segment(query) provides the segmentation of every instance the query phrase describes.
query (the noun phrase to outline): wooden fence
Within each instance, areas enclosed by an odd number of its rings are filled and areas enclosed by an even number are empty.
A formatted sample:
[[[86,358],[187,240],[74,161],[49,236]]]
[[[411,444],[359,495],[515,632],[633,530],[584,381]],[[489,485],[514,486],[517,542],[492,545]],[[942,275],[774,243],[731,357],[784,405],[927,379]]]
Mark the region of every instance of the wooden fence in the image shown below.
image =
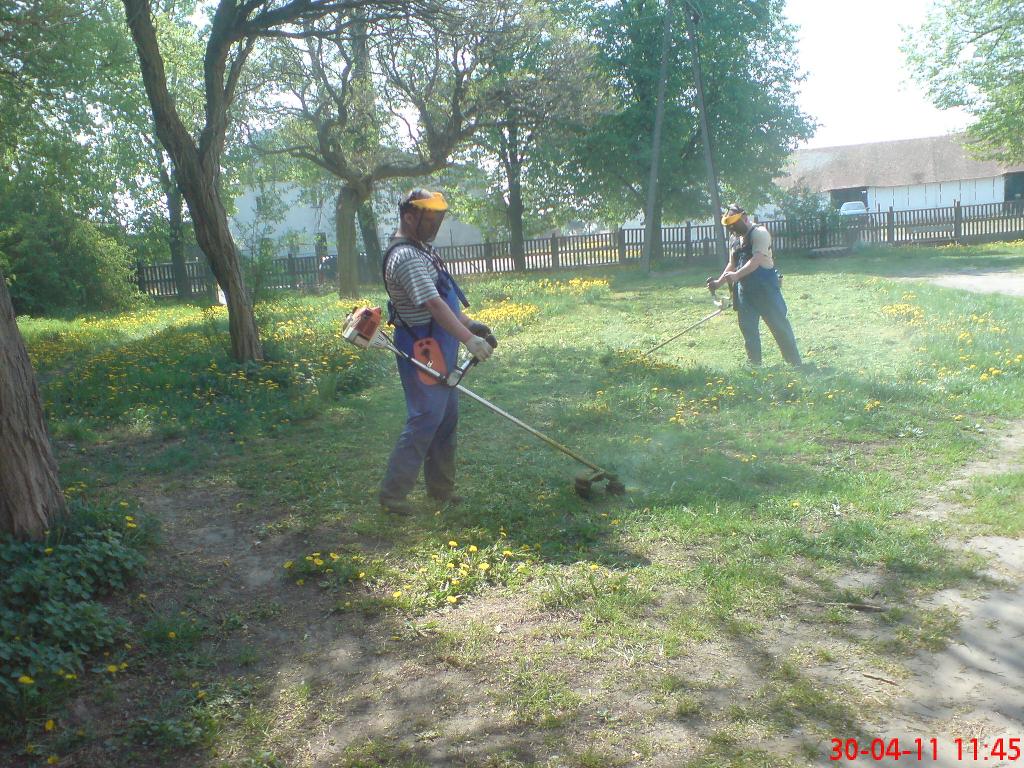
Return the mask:
[[[819,221],[774,220],[762,222],[772,235],[775,253],[824,251],[846,248],[858,243],[895,246],[921,244],[972,243],[1024,238],[1024,200],[991,204],[898,211],[890,210],[847,217],[826,217]],[[643,249],[644,229],[631,228],[605,233],[538,238],[524,241],[524,258],[526,271],[587,268],[640,262]],[[250,266],[250,282],[257,282],[260,289],[293,289],[313,291],[334,287],[333,258],[322,248],[315,254],[292,254]],[[437,248],[454,275],[516,272],[509,241],[441,247]],[[663,262],[705,260],[718,263],[714,226],[689,224],[661,228]],[[171,264],[139,265],[137,271],[139,290],[156,298],[178,296]],[[214,278],[204,260],[186,263],[188,277],[194,296],[215,293]],[[379,279],[379,265],[369,264],[364,254],[360,266],[361,279],[369,283]]]

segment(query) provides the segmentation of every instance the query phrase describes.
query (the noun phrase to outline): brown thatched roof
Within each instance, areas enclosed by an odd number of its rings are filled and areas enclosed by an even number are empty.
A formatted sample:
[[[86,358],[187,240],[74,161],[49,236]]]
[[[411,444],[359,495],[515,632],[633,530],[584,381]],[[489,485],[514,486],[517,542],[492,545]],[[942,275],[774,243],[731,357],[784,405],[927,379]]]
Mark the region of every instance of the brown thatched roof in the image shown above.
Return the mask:
[[[806,186],[815,191],[824,191],[854,187],[887,187],[993,177],[1012,172],[1024,171],[1024,165],[1006,166],[993,161],[976,160],[969,156],[962,142],[962,134],[926,138],[799,150],[790,157],[787,175],[778,182],[785,188]]]

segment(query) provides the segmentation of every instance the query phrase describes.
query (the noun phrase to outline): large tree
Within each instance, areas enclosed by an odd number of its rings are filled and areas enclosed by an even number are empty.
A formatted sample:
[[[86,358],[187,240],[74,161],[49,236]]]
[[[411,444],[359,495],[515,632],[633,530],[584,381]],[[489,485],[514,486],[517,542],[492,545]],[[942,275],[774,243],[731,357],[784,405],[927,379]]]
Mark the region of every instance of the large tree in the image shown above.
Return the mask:
[[[944,0],[930,11],[923,25],[908,36],[904,46],[911,67],[918,79],[927,85],[930,98],[940,109],[964,108],[977,119],[966,131],[979,155],[1011,164],[1024,162],[1024,56],[1024,4],[1018,0]]]
[[[794,29],[783,16],[784,0],[737,3],[732,0],[703,0],[696,4],[681,0],[616,0],[596,5],[576,4],[581,24],[589,25],[600,52],[599,67],[617,101],[614,111],[598,119],[576,148],[575,157],[580,187],[586,189],[590,200],[599,200],[604,219],[623,220],[644,209],[647,198],[666,2],[673,2],[676,19],[699,4],[703,17],[696,27],[705,86],[705,102],[713,147],[722,183],[750,204],[765,196],[799,141],[811,135],[813,124],[797,105],[797,87],[802,78],[797,63]],[[655,210],[656,232],[662,219],[704,218],[710,213],[700,133],[695,80],[689,54],[686,24],[672,24],[666,82],[663,142]]]
[[[519,3],[480,0],[427,19],[371,20],[363,13],[353,13],[348,34],[331,36],[316,32],[324,25],[337,28],[340,22],[330,16],[307,28],[304,39],[281,41],[270,56],[263,77],[270,83],[268,111],[281,117],[282,127],[263,142],[264,149],[307,160],[339,180],[335,216],[339,269],[339,293],[350,296],[358,290],[357,215],[368,250],[376,251],[376,226],[371,207],[374,192],[381,184],[421,178],[447,166],[454,151],[487,121],[497,100],[492,65],[499,53],[515,45],[522,26]],[[282,99],[281,85],[289,86]]]
[[[64,510],[64,500],[46,427],[37,384],[15,317],[4,274],[0,271],[0,532],[38,538]],[[4,107],[0,112],[0,158],[4,174],[9,178],[18,171],[22,150],[48,121],[54,126],[66,118],[67,112],[51,115],[40,112],[39,105],[47,103],[48,81],[42,75],[64,57],[76,54],[59,35],[48,41],[47,32],[71,22],[61,3],[42,1],[37,3],[16,3],[0,12],[0,99]],[[84,125],[84,116],[76,110],[74,119]]]
[[[567,181],[571,178],[550,170],[560,164],[566,144],[586,134],[597,117],[610,105],[594,69],[595,51],[582,34],[551,9],[532,2],[525,8],[523,24],[516,45],[505,47],[495,61],[493,79],[500,84],[494,119],[480,131],[465,158],[468,167],[486,172],[485,195],[479,196],[479,190],[467,191],[462,197],[477,195],[481,202],[499,205],[510,239],[510,252],[517,269],[525,269],[524,239],[528,214],[534,225],[558,223],[560,213],[572,215],[576,192]],[[480,210],[482,220],[487,218],[487,212]]]
[[[26,349],[18,328],[4,275],[0,272],[0,532],[38,539],[65,510],[64,498],[44,418],[40,395]]]
[[[8,181],[23,197],[56,195],[69,213],[120,234],[141,235],[150,243],[159,231],[172,256],[180,286],[185,288],[182,244],[186,220],[182,198],[173,178],[173,165],[154,134],[149,103],[139,76],[139,65],[131,39],[125,34],[124,13],[119,0],[41,0],[23,7],[18,18],[0,17],[0,92],[5,108],[0,116],[4,167]],[[188,99],[191,84],[202,83],[202,48],[198,46],[197,29],[188,19],[195,6],[195,1],[161,0],[154,10],[171,91],[179,95],[178,108],[188,126],[195,125],[202,109],[198,99]]]
[[[220,0],[211,8],[210,24],[205,30],[204,75],[202,97],[204,118],[197,132],[190,131],[180,114],[175,98],[169,87],[164,57],[155,25],[151,0],[123,0],[127,21],[138,55],[142,76],[154,118],[156,133],[174,164],[178,185],[190,211],[197,242],[207,257],[228,304],[232,354],[238,361],[261,360],[263,355],[250,299],[246,293],[238,252],[229,228],[226,209],[220,193],[221,167],[230,118],[244,66],[259,42],[268,38],[299,38],[312,34],[339,35],[352,23],[353,13],[362,9],[369,16],[406,17],[427,11],[432,0],[246,0]],[[312,28],[312,23],[330,14],[335,24]]]

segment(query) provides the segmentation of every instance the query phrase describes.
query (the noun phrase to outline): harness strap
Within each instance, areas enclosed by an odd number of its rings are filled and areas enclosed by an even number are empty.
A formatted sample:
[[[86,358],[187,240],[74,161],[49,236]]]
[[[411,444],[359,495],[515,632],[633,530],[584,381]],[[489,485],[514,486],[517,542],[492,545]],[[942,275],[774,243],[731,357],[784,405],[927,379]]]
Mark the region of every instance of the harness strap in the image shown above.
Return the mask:
[[[408,238],[398,237],[391,242],[386,250],[382,263],[382,280],[389,298],[388,305],[388,323],[395,326],[395,318],[416,340],[421,339],[409,324],[402,318],[395,305],[389,289],[386,274],[388,262],[395,249],[403,245],[410,245],[417,250],[426,255],[438,272],[446,277],[455,291],[457,297],[465,308],[471,305],[453,277],[448,271],[442,258],[433,250],[426,250],[417,242]],[[426,337],[432,337],[434,321],[431,317]]]

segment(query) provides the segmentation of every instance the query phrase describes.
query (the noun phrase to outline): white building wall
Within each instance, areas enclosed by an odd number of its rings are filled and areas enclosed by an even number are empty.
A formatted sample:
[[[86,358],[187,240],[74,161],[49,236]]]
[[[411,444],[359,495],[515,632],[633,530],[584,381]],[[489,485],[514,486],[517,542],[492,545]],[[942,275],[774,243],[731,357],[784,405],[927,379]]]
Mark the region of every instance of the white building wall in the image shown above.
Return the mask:
[[[873,211],[886,211],[890,207],[896,210],[943,207],[952,206],[958,199],[962,205],[971,205],[1004,202],[1004,178],[1000,176],[986,178],[892,187],[868,187],[868,208]]]
[[[279,184],[277,190],[285,206],[285,215],[281,222],[260,227],[266,237],[277,239],[290,232],[300,233],[301,250],[312,253],[317,233],[325,233],[329,253],[335,253],[335,229],[334,200],[330,199],[318,208],[301,201],[299,190],[291,184]],[[235,201],[235,212],[230,218],[231,229],[241,247],[246,247],[245,239],[252,239],[253,224],[257,217],[257,190],[247,188]],[[482,233],[477,227],[461,222],[449,215],[444,220],[435,241],[437,245],[463,245],[483,242]],[[397,209],[393,206],[374,205],[378,215],[378,227],[382,245],[385,245],[397,227]]]

